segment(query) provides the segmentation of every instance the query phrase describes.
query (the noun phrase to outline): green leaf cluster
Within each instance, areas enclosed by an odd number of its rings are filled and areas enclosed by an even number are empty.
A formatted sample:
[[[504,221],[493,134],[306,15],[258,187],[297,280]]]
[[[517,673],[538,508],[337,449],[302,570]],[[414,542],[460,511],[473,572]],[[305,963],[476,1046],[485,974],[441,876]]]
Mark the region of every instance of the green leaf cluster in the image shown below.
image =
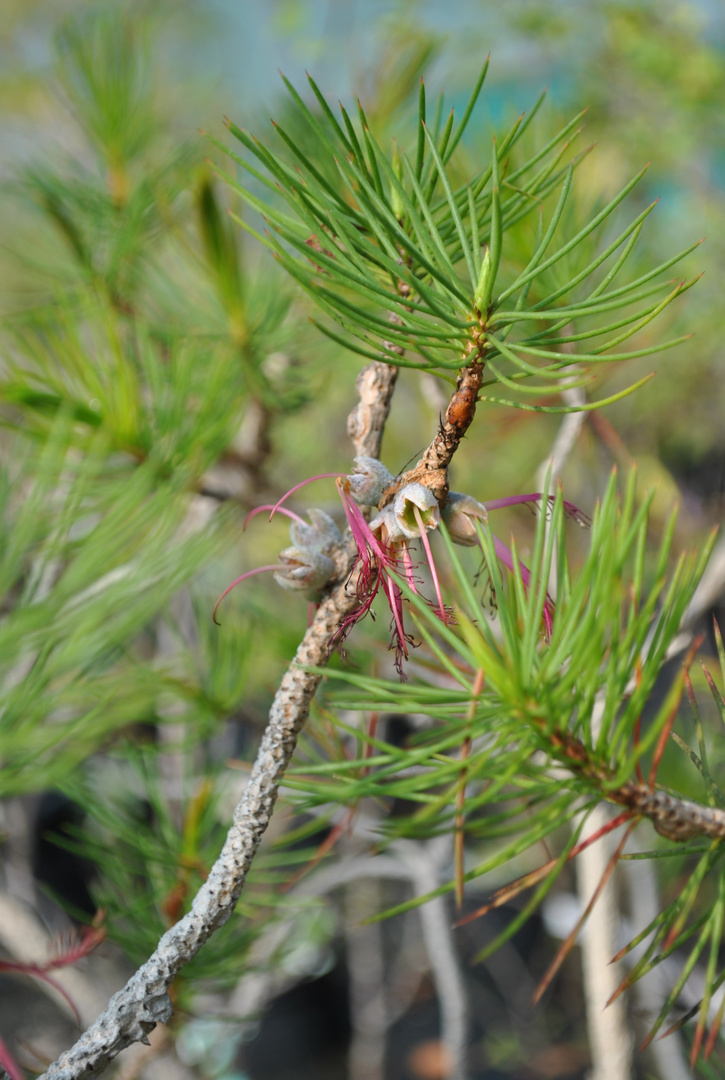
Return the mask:
[[[0,758],[0,791],[5,796],[52,787],[121,728],[158,719],[160,702],[168,691],[162,666],[144,664],[143,634],[175,593],[228,544],[222,520],[204,531],[183,526],[188,514],[187,500],[179,485],[156,486],[156,470],[146,465],[114,479],[103,475],[105,446],[99,439],[80,465],[74,459],[67,423],[57,426],[47,444],[0,472],[0,687]]]
[[[59,411],[74,415],[79,446],[103,429],[114,451],[125,453],[131,465],[153,456],[166,473],[186,469],[194,479],[214,464],[232,444],[245,410],[253,401],[271,420],[304,404],[309,392],[295,354],[300,340],[287,322],[293,297],[269,268],[261,270],[246,258],[196,146],[178,146],[154,96],[141,28],[117,14],[90,13],[66,24],[58,40],[58,68],[78,124],[88,140],[86,161],[38,162],[25,171],[17,188],[21,239],[14,253],[17,292],[2,321],[3,374],[0,384],[0,419],[45,440]],[[267,361],[277,354],[277,367]]]
[[[681,670],[655,708],[651,696],[708,558],[711,544],[696,554],[682,555],[668,573],[675,517],[663,535],[652,567],[645,563],[649,499],[637,503],[634,473],[620,497],[614,475],[595,513],[586,553],[575,573],[570,571],[563,500],[559,491],[550,515],[539,516],[526,586],[514,551],[515,571],[504,580],[489,525],[482,525],[479,536],[487,574],[496,597],[496,619],[485,612],[475,585],[442,526],[448,568],[456,582],[455,620],[444,627],[435,611],[400,578],[421,643],[421,657],[410,680],[401,684],[342,669],[329,673],[340,689],[329,691],[323,716],[306,738],[304,757],[287,779],[303,810],[372,800],[386,811],[399,799],[410,808],[408,814],[382,814],[379,826],[382,847],[401,836],[422,838],[464,832],[468,853],[464,882],[497,874],[550,837],[559,853],[540,873],[531,873],[492,899],[492,907],[534,885],[533,893],[485,954],[513,935],[551,889],[581,837],[588,810],[603,800],[619,803],[618,791],[655,767],[682,697],[686,676]],[[697,957],[710,939],[717,954],[721,913],[717,904],[686,923],[711,868],[720,862],[721,841],[687,844],[668,843],[664,854],[679,858],[702,851],[699,865],[680,895],[632,945],[658,930],[647,953],[632,973],[633,980],[698,932]],[[366,730],[365,715],[409,715],[418,729],[400,746]],[[342,754],[324,733],[332,724],[346,745]],[[386,915],[411,909],[430,897],[419,897],[389,910]],[[543,624],[544,605],[555,606],[550,631]],[[476,673],[483,673],[482,690],[476,692]],[[430,896],[455,889],[451,881]],[[702,741],[700,767],[708,771]],[[656,951],[669,933],[665,953]],[[358,726],[349,713],[364,714]],[[678,995],[675,988],[662,1017]]]
[[[223,841],[228,817],[224,776],[206,738],[245,711],[251,661],[261,646],[247,624],[255,599],[218,634],[201,572],[239,540],[218,512],[196,529],[197,494],[208,491],[210,472],[238,460],[235,438],[247,409],[268,429],[307,400],[315,366],[297,364],[304,339],[292,290],[242,246],[206,164],[173,137],[157,102],[147,45],[130,20],[92,13],[60,34],[58,72],[87,144],[85,162],[37,163],[23,179],[36,217],[22,257],[24,290],[2,322],[0,537],[0,794],[15,795],[57,786],[83,805],[89,825],[73,842],[103,870],[97,898],[109,912],[110,932],[135,963],[144,960],[165,928],[185,911]],[[688,680],[679,674],[656,706],[652,695],[710,549],[671,563],[675,519],[669,521],[650,565],[647,534],[649,501],[636,498],[633,478],[620,498],[614,477],[600,502],[582,565],[571,571],[561,495],[538,521],[526,585],[520,570],[505,580],[488,526],[477,535],[498,615],[484,613],[473,575],[440,527],[457,619],[447,625],[400,579],[422,645],[411,681],[403,685],[338,667],[285,785],[302,817],[258,858],[238,912],[184,974],[180,998],[190,1004],[196,977],[230,985],[259,930],[287,909],[281,887],[315,860],[314,849],[341,806],[408,807],[380,820],[378,844],[452,834],[467,841],[468,882],[526,862],[548,837],[558,842],[552,862],[509,888],[506,895],[535,890],[492,948],[520,928],[575,852],[588,810],[654,766]],[[552,413],[569,409],[549,399],[588,383],[590,370],[658,351],[650,326],[692,282],[666,279],[686,250],[647,269],[637,263],[637,244],[652,206],[638,205],[627,224],[614,224],[642,171],[599,207],[582,211],[575,184],[579,114],[549,138],[538,134],[542,103],[490,141],[485,163],[468,169],[464,142],[487,74],[485,64],[461,118],[429,106],[421,83],[414,129],[390,145],[387,122],[431,48],[409,52],[376,109],[333,110],[312,79],[309,104],[292,88],[274,150],[230,123],[245,152],[231,157],[241,173],[224,173],[234,218],[260,239],[325,316],[324,334],[362,356],[420,369],[450,381],[473,358],[486,365],[482,399]],[[647,855],[693,860],[691,877],[642,937],[653,935],[632,980],[687,943],[686,975],[701,955],[709,957],[701,1021],[722,978],[717,969],[725,906],[720,843],[667,843]],[[410,716],[415,733],[403,744],[350,720],[349,713]],[[697,754],[677,735],[713,807],[725,801],[711,774],[699,717]],[[176,626],[172,601],[182,587],[191,599],[191,628]],[[169,790],[165,756],[186,756],[181,791]],[[172,719],[179,742],[155,746],[151,736]],[[241,216],[246,208],[263,214],[266,233]],[[663,1023],[682,983],[678,981],[656,1025]],[[158,647],[162,633],[174,639],[173,653]]]
[[[553,137],[530,153],[521,153],[541,102],[492,143],[490,163],[465,179],[456,177],[454,153],[471,118],[486,75],[487,60],[460,121],[427,117],[425,86],[421,82],[416,145],[407,150],[396,141],[389,152],[377,142],[360,103],[354,117],[341,105],[339,120],[313,80],[314,109],[284,80],[302,120],[317,133],[317,157],[313,160],[282,125],[274,124],[280,147],[275,150],[229,121],[229,129],[248,151],[248,158],[226,151],[247,177],[245,184],[222,172],[229,185],[269,224],[264,235],[240,218],[238,223],[258,237],[313,300],[345,333],[318,323],[320,330],[363,356],[427,370],[445,378],[473,358],[485,361],[491,385],[515,393],[511,400],[486,393],[484,398],[536,409],[527,395],[549,395],[589,383],[588,368],[648,355],[683,338],[621,350],[622,343],[639,334],[693,281],[663,281],[663,275],[696,245],[692,245],[647,272],[627,279],[625,267],[653,204],[644,208],[622,230],[611,234],[612,215],[645,174],[642,169],[612,199],[565,236],[574,172],[583,155],[566,162],[583,114],[577,115]],[[509,234],[531,216],[538,220],[532,249],[524,266],[511,261]],[[292,214],[279,207],[280,194]]]

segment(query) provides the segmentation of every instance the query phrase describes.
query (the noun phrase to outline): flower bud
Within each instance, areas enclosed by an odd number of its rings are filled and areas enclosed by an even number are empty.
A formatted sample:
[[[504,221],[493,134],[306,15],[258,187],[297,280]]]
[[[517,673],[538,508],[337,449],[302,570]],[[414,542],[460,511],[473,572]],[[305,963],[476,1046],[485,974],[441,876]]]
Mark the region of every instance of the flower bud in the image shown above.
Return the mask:
[[[471,496],[461,493],[449,492],[447,501],[442,512],[443,519],[453,542],[465,546],[473,546],[479,543],[478,536],[475,526],[475,519],[487,522],[487,514],[486,507]]]
[[[365,456],[359,456],[354,459],[355,471],[347,477],[347,484],[349,493],[356,503],[363,505],[376,506],[379,502],[384,492],[394,478],[387,468],[377,459]]]
[[[312,508],[307,511],[310,523],[293,521],[290,527],[290,536],[294,547],[308,551],[325,551],[340,541],[341,537],[340,531],[335,522],[324,510]]]
[[[329,556],[320,551],[302,550],[296,547],[289,547],[280,552],[278,560],[285,568],[274,572],[274,579],[283,588],[288,590],[317,592],[331,580],[335,572],[335,564]]]

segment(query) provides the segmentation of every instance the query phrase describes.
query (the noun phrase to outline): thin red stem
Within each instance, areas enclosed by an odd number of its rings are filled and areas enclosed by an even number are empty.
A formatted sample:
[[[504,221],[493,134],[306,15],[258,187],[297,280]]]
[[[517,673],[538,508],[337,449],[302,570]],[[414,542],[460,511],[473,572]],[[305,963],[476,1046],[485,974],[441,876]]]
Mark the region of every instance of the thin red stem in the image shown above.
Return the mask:
[[[286,508],[280,508],[275,506],[275,504],[264,504],[253,509],[245,517],[242,528],[245,532],[248,523],[252,518],[258,514],[269,510],[273,512],[277,509],[281,513],[303,525],[306,524],[303,518],[294,512]]]
[[[551,859],[540,867],[524,875],[498,890],[489,902],[457,922],[456,926],[460,927],[486,914],[490,911],[503,905],[526,889],[531,887],[547,876],[556,864],[557,859]],[[632,812],[628,810],[620,814],[583,841],[578,844],[568,853],[566,861],[568,862],[603,836],[614,830],[632,819]]]
[[[665,748],[670,737],[671,730],[679,708],[680,697],[678,697],[661,731],[654,750],[649,779],[649,786],[651,791],[655,791],[656,776]],[[701,634],[695,640],[690,647],[683,663],[684,672],[687,674],[697,652],[702,644],[705,635]]]
[[[409,550],[407,545],[402,545],[404,572],[406,579],[412,591],[417,595],[418,593],[413,572],[413,565]]]
[[[626,830],[610,859],[584,911],[574,927],[559,949],[556,955],[539,984],[532,998],[532,1005],[537,1004],[550,984],[554,976],[575,943],[577,935],[589,916],[594,905],[610,878],[618,861],[625,844],[629,837],[636,823],[632,822]]]
[[[247,578],[257,574],[275,571],[283,571],[288,568],[279,564],[274,564],[256,568],[246,572],[234,580],[224,591],[218,599],[214,607],[212,616],[215,623],[219,624],[216,618],[216,613],[221,602],[237,585]]]
[[[270,521],[285,500],[291,495],[301,488],[314,481],[325,478],[344,478],[348,474],[337,472],[331,472],[317,475],[306,479],[300,482],[287,491],[272,508],[270,515]]]
[[[1,1037],[0,1038],[0,1063],[4,1068],[11,1080],[25,1080],[24,1076]]]
[[[407,646],[403,622],[400,591],[388,574],[383,573],[383,585],[388,595],[389,605],[392,611],[396,629],[396,633],[400,647],[404,656],[408,658]]]

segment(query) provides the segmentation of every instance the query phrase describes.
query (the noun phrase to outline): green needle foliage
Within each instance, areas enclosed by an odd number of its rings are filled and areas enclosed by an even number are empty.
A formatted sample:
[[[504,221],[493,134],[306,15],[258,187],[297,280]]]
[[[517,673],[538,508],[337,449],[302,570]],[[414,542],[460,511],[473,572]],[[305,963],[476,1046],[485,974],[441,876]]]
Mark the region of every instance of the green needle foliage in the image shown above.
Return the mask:
[[[541,148],[526,156],[524,139],[542,101],[492,143],[490,164],[463,181],[457,177],[451,158],[471,118],[489,65],[487,60],[460,123],[454,125],[452,112],[442,131],[431,131],[426,118],[425,89],[421,84],[416,148],[408,152],[397,142],[386,152],[369,129],[362,106],[354,118],[341,105],[339,120],[311,78],[310,85],[319,109],[313,111],[285,79],[301,118],[317,133],[318,158],[312,160],[279,123],[273,125],[281,143],[277,152],[229,121],[229,129],[257,162],[225,150],[250,177],[248,186],[222,174],[247,205],[262,213],[269,227],[264,236],[241,219],[241,225],[259,237],[319,307],[346,331],[342,335],[319,323],[321,330],[361,355],[421,369],[449,379],[472,354],[485,363],[493,383],[515,394],[512,405],[566,412],[567,406],[531,405],[528,398],[590,383],[584,368],[644,356],[681,342],[683,337],[623,351],[619,346],[641,331],[694,282],[669,280],[663,275],[697,245],[692,245],[655,268],[627,280],[626,262],[653,204],[642,209],[617,235],[609,236],[611,216],[643,177],[643,169],[572,235],[564,234],[575,171],[583,156],[570,154],[583,114],[577,115]],[[535,241],[526,266],[512,267],[507,251],[508,234],[526,217],[537,218]],[[279,193],[294,216],[279,208]]]
[[[113,480],[103,474],[108,446],[98,439],[80,468],[73,460],[70,422],[57,424],[42,451],[27,451],[23,459],[0,473],[0,603],[4,612],[0,624],[0,707],[2,711],[0,792],[5,796],[53,787],[119,729],[141,722],[154,722],[164,693],[163,672],[144,665],[142,636],[149,623],[201,566],[227,544],[221,520],[215,528],[182,536],[188,501],[180,485],[156,486],[157,469],[146,465]]]
[[[651,558],[647,560],[650,499],[636,497],[634,473],[620,497],[615,474],[596,509],[588,548],[575,572],[570,568],[561,491],[538,523],[529,569],[524,572],[513,545],[511,578],[503,578],[496,541],[482,517],[474,525],[497,610],[495,623],[482,614],[480,597],[441,522],[454,616],[445,623],[403,573],[386,567],[404,596],[421,648],[414,676],[403,684],[343,668],[333,672],[342,689],[328,693],[320,719],[306,734],[302,761],[287,775],[301,810],[316,815],[369,800],[382,809],[378,835],[382,848],[397,838],[453,835],[457,853],[466,842],[466,870],[457,856],[456,880],[380,914],[399,914],[449,890],[461,897],[465,883],[525,857],[548,838],[561,853],[494,894],[479,916],[530,889],[532,895],[484,954],[512,936],[551,889],[566,863],[578,853],[588,812],[604,800],[621,808],[606,831],[626,827],[606,877],[657,784],[658,769],[689,677],[686,667],[673,677],[655,708],[650,704],[713,544],[712,536],[699,552],[670,560],[676,518],[672,515]],[[353,116],[342,105],[338,116],[311,78],[312,105],[284,80],[302,124],[317,135],[302,147],[285,127],[275,123],[276,147],[227,122],[248,154],[226,152],[241,169],[241,180],[221,173],[245,204],[265,218],[264,233],[238,217],[239,224],[259,239],[337,328],[317,322],[323,334],[365,357],[429,372],[448,380],[475,362],[486,372],[478,400],[554,412],[596,408],[640,387],[646,378],[593,403],[559,404],[554,395],[588,385],[603,365],[651,355],[686,339],[653,340],[649,325],[695,282],[667,275],[697,244],[692,244],[653,268],[638,265],[635,246],[655,202],[631,212],[624,226],[614,221],[646,170],[581,220],[573,204],[576,169],[584,154],[571,151],[582,113],[541,146],[533,141],[538,106],[493,140],[488,164],[463,177],[454,154],[469,123],[486,76],[487,60],[461,120],[429,121],[421,82],[415,138],[383,147],[368,124],[361,104]],[[723,924],[725,881],[720,838],[693,837],[683,849],[654,812],[648,813],[666,840],[650,855],[695,860],[680,894],[625,951],[652,937],[620,990],[684,945],[689,954],[649,1036],[658,1033],[696,961],[704,957],[707,990],[698,1012],[693,1061],[703,1046],[712,996],[724,977],[717,964]],[[421,729],[400,746],[378,735],[376,724],[352,723],[349,712],[427,717]],[[703,777],[707,806],[725,805],[709,771],[701,723],[699,756],[674,735]],[[571,934],[541,986],[545,987],[576,938]],[[412,809],[405,815],[384,813],[399,799]],[[710,1028],[712,1045],[722,1017]]]
[[[293,295],[270,273],[250,269],[197,150],[174,148],[155,90],[143,30],[123,17],[93,14],[65,24],[58,37],[57,78],[86,143],[84,160],[34,163],[16,187],[21,224],[33,234],[15,253],[17,292],[9,295],[0,325],[0,537],[0,716],[0,790],[5,796],[50,788],[128,725],[162,723],[170,699],[206,713],[200,735],[238,706],[240,664],[234,682],[225,650],[235,639],[231,620],[225,645],[189,659],[199,678],[178,679],[174,658],[153,662],[157,620],[182,586],[196,588],[199,575],[238,540],[230,515],[200,508],[198,497],[210,485],[209,472],[239,453],[234,444],[246,413],[261,419],[260,447],[254,447],[247,492],[256,485],[254,452],[262,469],[274,420],[300,407],[309,398],[307,376],[283,351],[292,344],[288,318]],[[199,644],[214,600],[206,588],[198,597]],[[275,352],[282,358],[278,371],[266,362]]]
[[[380,819],[380,845],[400,837],[421,838],[463,832],[470,857],[462,884],[499,870],[550,838],[562,855],[494,894],[479,916],[532,888],[531,898],[481,955],[481,960],[514,934],[551,889],[578,844],[588,811],[603,800],[631,807],[627,786],[654,776],[689,676],[684,668],[676,674],[658,709],[646,708],[708,558],[711,542],[696,554],[682,556],[668,576],[674,517],[662,540],[645,585],[644,558],[649,499],[636,509],[634,475],[623,498],[618,497],[614,475],[593,520],[588,552],[575,575],[570,576],[562,499],[558,494],[550,519],[539,516],[529,580],[525,588],[520,570],[504,581],[488,527],[479,527],[485,568],[497,596],[497,620],[486,619],[466,568],[441,527],[449,564],[455,576],[454,617],[444,629],[436,612],[400,578],[425,656],[413,679],[401,684],[337,668],[331,675],[342,688],[328,693],[323,720],[339,729],[347,748],[341,755],[317,727],[307,733],[303,762],[291,770],[287,783],[297,793],[300,809],[319,814],[321,809],[372,800],[384,809],[403,799],[412,807],[408,815]],[[706,993],[699,1010],[696,1057],[708,1023],[708,1002],[725,977],[718,960],[725,890],[722,841],[703,838],[684,845],[673,843],[635,857],[695,860],[679,894],[620,955],[652,937],[620,989],[624,989],[686,944],[690,954],[654,1025],[650,1039],[659,1031],[700,954],[707,956]],[[429,721],[403,745],[392,744],[345,719],[351,713],[426,716]],[[725,797],[708,772],[704,737],[698,720],[700,756],[674,735],[707,783],[706,803],[725,806]],[[459,886],[453,881],[426,896],[401,903],[378,917],[402,913]],[[543,635],[542,613],[554,578],[558,583],[552,631]],[[613,820],[617,828],[637,820],[636,808]],[[713,696],[725,720],[725,703],[710,677]],[[688,788],[668,793],[685,798]],[[471,866],[480,847],[486,854]],[[476,690],[477,672],[485,676]]]
[[[497,595],[497,620],[492,624],[482,617],[480,600],[471,586],[470,576],[442,528],[448,559],[458,582],[455,621],[443,631],[437,613],[406,587],[412,618],[435,660],[431,681],[398,683],[337,669],[333,678],[355,688],[353,693],[338,692],[329,701],[338,709],[427,715],[444,725],[416,736],[413,747],[394,748],[355,729],[361,753],[344,763],[301,766],[294,773],[317,777],[308,794],[310,800],[354,803],[363,798],[404,798],[422,803],[421,811],[389,828],[427,835],[450,828],[461,766],[457,751],[466,735],[482,745],[465,760],[466,774],[481,783],[481,797],[466,799],[467,811],[499,802],[502,790],[517,782],[514,774],[524,770],[523,790],[538,776],[544,787],[534,792],[534,804],[551,785],[546,778],[555,759],[573,768],[569,808],[596,783],[603,796],[621,786],[651,754],[685,685],[682,672],[644,733],[635,739],[634,732],[709,554],[709,544],[698,555],[680,559],[669,582],[666,571],[672,539],[671,531],[662,539],[654,577],[645,593],[642,576],[643,539],[647,528],[647,504],[635,511],[633,481],[623,501],[618,498],[614,476],[593,522],[588,555],[572,581],[568,576],[562,502],[557,498],[550,526],[543,514],[538,522],[531,580],[525,590],[519,571],[510,582],[504,582],[488,530],[480,529],[485,565]],[[552,569],[561,569],[552,629],[547,641],[542,634],[542,613]],[[480,669],[486,674],[483,689],[472,697],[474,675]],[[367,766],[371,771],[352,785],[346,776]],[[488,832],[488,818],[471,825],[473,832]],[[436,687],[436,681],[443,676],[459,686]],[[425,766],[401,778],[405,764]],[[545,751],[551,760],[530,757],[535,750]],[[373,749],[373,757],[365,757],[365,745]],[[474,701],[474,715],[465,707]]]

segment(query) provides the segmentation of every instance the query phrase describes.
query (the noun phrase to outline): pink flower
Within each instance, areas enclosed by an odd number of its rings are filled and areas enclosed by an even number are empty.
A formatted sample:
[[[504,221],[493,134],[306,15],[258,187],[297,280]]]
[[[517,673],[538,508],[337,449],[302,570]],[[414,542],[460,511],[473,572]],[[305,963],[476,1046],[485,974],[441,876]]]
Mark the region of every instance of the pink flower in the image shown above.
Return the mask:
[[[398,492],[393,502],[389,504],[369,523],[357,505],[355,492],[347,481],[338,479],[337,484],[347,519],[357,550],[357,559],[352,571],[357,573],[356,589],[360,605],[343,623],[335,638],[336,642],[344,640],[354,625],[370,612],[375,597],[382,586],[392,614],[392,635],[396,656],[395,665],[401,676],[403,660],[409,658],[408,646],[413,644],[412,636],[405,631],[402,592],[395,579],[395,574],[404,576],[414,592],[418,592],[409,546],[411,541],[421,538],[431,571],[438,601],[438,612],[445,623],[451,617],[443,603],[438,578],[426,531],[438,527],[440,516],[437,501],[428,488],[418,483],[407,485]]]
[[[436,596],[434,610],[445,625],[453,620],[452,612],[444,603],[428,535],[444,521],[453,542],[465,546],[480,545],[476,522],[488,523],[488,511],[521,504],[537,506],[545,500],[541,492],[481,502],[468,495],[450,491],[442,512],[432,490],[417,481],[406,485],[369,521],[360,506],[377,507],[395,478],[378,459],[359,456],[352,474],[327,473],[305,480],[291,488],[275,505],[256,508],[248,516],[247,521],[262,511],[280,512],[291,518],[290,534],[293,545],[280,553],[278,563],[244,573],[227,588],[215,606],[214,616],[221,600],[244,579],[258,573],[271,572],[281,587],[317,595],[334,579],[335,564],[330,552],[342,539],[335,523],[323,510],[308,510],[309,523],[282,505],[291,494],[314,480],[334,477],[357,553],[351,576],[354,580],[358,606],[343,622],[330,644],[340,644],[359,621],[372,611],[373,603],[381,588],[391,612],[391,628],[396,668],[403,677],[403,664],[414,638],[405,630],[403,596],[398,580],[403,577],[412,591],[420,596],[410,544],[420,541],[428,563]],[[516,564],[511,549],[496,536],[492,536],[496,556],[512,572]],[[555,602],[547,594],[542,613],[548,639],[551,634]],[[589,519],[572,503],[564,502],[564,511],[581,525],[589,525]],[[518,567],[525,589],[531,588],[531,572],[519,559]],[[553,496],[546,497],[547,509],[553,502]]]

